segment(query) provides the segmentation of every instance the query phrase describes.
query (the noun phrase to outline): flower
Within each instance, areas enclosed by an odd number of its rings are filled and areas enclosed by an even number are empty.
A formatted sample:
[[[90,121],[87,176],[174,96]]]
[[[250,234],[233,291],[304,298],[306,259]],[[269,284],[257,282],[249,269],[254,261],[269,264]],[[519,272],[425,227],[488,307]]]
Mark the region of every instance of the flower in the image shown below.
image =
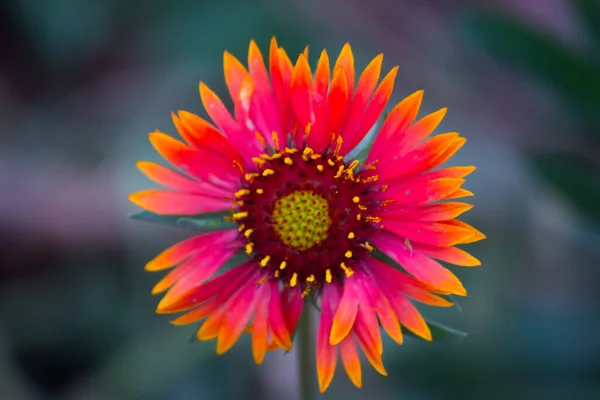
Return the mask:
[[[226,215],[217,230],[205,232],[172,246],[146,265],[148,271],[172,269],[154,288],[153,293],[167,292],[158,305],[157,313],[187,312],[172,322],[177,325],[203,321],[196,335],[202,340],[216,339],[219,355],[231,348],[245,330],[251,334],[253,356],[259,365],[269,349],[292,348],[292,336],[308,295],[321,306],[316,355],[320,391],[327,389],[336,369],[338,348],[347,374],[355,385],[361,387],[361,372],[357,344],[376,370],[383,375],[381,326],[394,341],[402,343],[401,325],[426,340],[431,340],[430,329],[409,298],[429,305],[446,306],[453,304],[439,295],[467,295],[462,283],[436,260],[463,266],[481,265],[479,261],[457,246],[485,238],[474,227],[454,219],[472,206],[451,200],[473,195],[461,187],[473,167],[438,168],[467,141],[454,132],[428,137],[446,115],[444,108],[415,121],[424,92],[416,92],[396,105],[382,124],[365,161],[349,157],[377,122],[392,93],[397,66],[379,82],[383,56],[374,57],[355,83],[354,58],[349,44],[345,45],[331,70],[326,50],[321,53],[313,79],[306,52],[300,54],[294,66],[273,38],[269,56],[270,75],[257,46],[252,40],[248,56],[248,70],[228,52],[224,53],[225,80],[234,105],[233,117],[216,94],[200,82],[200,98],[213,124],[183,110],[171,117],[184,142],[156,131],[150,134],[151,143],[178,171],[144,161],[137,165],[153,181],[169,188],[143,191],[129,196],[132,202],[155,214],[195,219],[199,214]],[[234,268],[224,268],[240,254],[244,255]]]

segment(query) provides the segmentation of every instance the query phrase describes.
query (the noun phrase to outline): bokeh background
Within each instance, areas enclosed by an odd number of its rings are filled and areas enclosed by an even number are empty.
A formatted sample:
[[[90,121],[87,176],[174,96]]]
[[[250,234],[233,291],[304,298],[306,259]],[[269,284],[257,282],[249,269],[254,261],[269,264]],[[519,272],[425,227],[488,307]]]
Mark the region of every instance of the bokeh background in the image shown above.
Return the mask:
[[[340,368],[325,399],[572,399],[600,399],[600,265],[600,6],[596,0],[421,0],[295,0],[217,1],[101,0],[3,0],[0,9],[0,399],[298,399],[297,354],[270,353],[262,367],[254,366],[247,339],[223,357],[216,357],[213,342],[186,344],[192,328],[175,328],[153,312],[158,300],[149,293],[158,276],[143,272],[145,261],[190,233],[125,219],[136,208],[127,202],[126,194],[150,185],[133,166],[137,159],[158,160],[145,135],[156,128],[173,133],[169,111],[183,109],[203,114],[196,86],[201,78],[223,96],[222,51],[228,49],[243,60],[251,37],[265,50],[273,34],[291,55],[310,45],[313,66],[322,47],[335,55],[347,40],[354,46],[357,67],[363,68],[376,53],[384,52],[386,70],[397,64],[401,67],[393,97],[396,101],[418,89],[426,89],[421,114],[449,105],[449,114],[438,132],[458,130],[470,140],[453,162],[479,166],[468,182],[476,206],[466,219],[487,234],[487,240],[468,247],[485,264],[479,268],[452,268],[464,281],[469,294],[455,309],[425,309],[426,314],[470,336],[447,334],[434,344],[408,339],[401,348],[386,340],[384,358],[390,377],[381,377],[364,362],[364,389],[356,390]]]

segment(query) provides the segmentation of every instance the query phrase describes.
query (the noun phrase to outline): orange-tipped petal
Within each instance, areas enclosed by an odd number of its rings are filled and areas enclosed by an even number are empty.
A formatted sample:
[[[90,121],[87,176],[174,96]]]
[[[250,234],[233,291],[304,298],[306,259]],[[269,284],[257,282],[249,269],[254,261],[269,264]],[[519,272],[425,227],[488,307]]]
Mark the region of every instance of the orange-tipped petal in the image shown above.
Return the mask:
[[[178,192],[156,189],[152,189],[134,193],[129,196],[129,200],[133,203],[147,210],[157,214],[166,215],[195,215],[199,214],[226,210],[231,207],[231,201],[224,199],[217,199],[201,195]]]
[[[201,193],[203,189],[201,183],[175,171],[153,162],[139,161],[135,165],[150,179],[159,184],[172,189],[187,192]]]
[[[283,314],[281,306],[281,300],[279,292],[279,282],[272,282],[271,295],[269,306],[269,326],[275,342],[283,349],[290,350],[292,346],[291,338]]]
[[[424,91],[420,90],[412,94],[404,99],[394,107],[385,120],[371,150],[369,157],[366,162],[370,162],[379,157],[383,151],[399,141],[403,140],[403,136],[408,128],[413,122],[417,115],[423,98]]]
[[[329,386],[333,378],[335,372],[337,361],[337,346],[330,345],[329,336],[332,325],[332,318],[331,311],[325,304],[321,315],[317,338],[316,351],[316,364],[318,376],[318,380],[320,392],[323,393]]]
[[[459,266],[470,267],[480,266],[482,262],[463,250],[455,247],[448,247],[444,248],[438,247],[415,244],[412,249],[430,257]]]
[[[257,302],[253,320],[252,331],[252,351],[255,362],[259,365],[262,364],[267,351],[268,343],[268,335],[269,331],[268,326],[268,308],[270,296],[270,285],[261,285],[256,295],[257,297]]]
[[[358,312],[358,303],[354,280],[351,278],[346,278],[343,288],[343,294],[336,311],[330,335],[330,344],[335,345],[339,343],[348,335],[351,330]]]
[[[392,294],[388,293],[388,297],[396,313],[401,324],[418,336],[428,341],[432,340],[430,329],[420,313],[412,303],[402,295],[398,293]]]
[[[292,74],[291,87],[291,98],[292,106],[301,127],[303,127],[314,122],[315,118],[312,101],[313,87],[312,77],[309,64],[304,55],[302,53],[298,58]]]
[[[402,238],[387,234],[376,238],[373,242],[379,249],[399,264],[408,272],[418,279],[431,285],[437,289],[447,293],[451,293],[464,296],[467,292],[458,278],[448,270],[432,259],[414,251]]]
[[[396,75],[398,71],[398,67],[394,67],[388,73],[381,82],[375,91],[364,111],[363,118],[356,134],[357,137],[363,137],[374,125],[381,115],[388,102],[393,90]]]
[[[474,196],[474,193],[468,190],[461,188],[460,188],[443,198],[448,200],[451,199],[457,199],[466,197],[470,197]]]
[[[248,74],[248,72],[241,62],[231,54],[227,51],[225,51],[223,56],[223,60],[225,80],[230,94],[231,98],[235,101],[237,94],[239,91],[241,84],[244,79]]]
[[[335,71],[339,69],[343,71],[345,76],[346,81],[348,86],[348,92],[351,93],[353,92],[355,78],[354,67],[354,59],[351,47],[347,42],[343,47],[340,54],[337,59],[333,70]]]
[[[256,285],[252,283],[246,285],[239,296],[235,299],[229,308],[227,314],[226,319],[223,323],[219,331],[216,354],[224,354],[235,344],[247,325],[254,310],[254,306],[256,301]]]
[[[363,72],[360,77],[348,111],[348,117],[342,135],[344,138],[344,142],[342,146],[342,153],[345,154],[356,146],[361,141],[362,137],[358,131],[361,122],[364,116],[365,107],[371,97],[379,79],[383,59],[383,55],[379,53],[368,65]]]
[[[208,302],[182,315],[171,322],[172,324],[177,326],[184,325],[192,323],[199,321],[203,319],[209,315],[216,309],[218,305],[214,302]]]
[[[326,132],[329,134],[339,134],[341,128],[345,117],[351,94],[348,85],[347,78],[342,69],[334,70],[333,78],[330,87],[327,103],[328,114],[327,118],[328,124]]]
[[[473,234],[471,236],[455,244],[466,244],[476,242],[481,240],[486,239],[486,235],[481,232],[472,226],[464,222],[457,220],[452,220],[444,222],[445,225],[453,228],[454,229],[463,229],[467,230]]]
[[[381,354],[376,343],[372,339],[369,334],[369,332],[359,314],[359,316],[353,330],[358,343],[368,360],[377,372],[387,377],[387,373],[383,364]]]
[[[428,222],[447,221],[455,218],[467,211],[473,208],[473,206],[469,204],[458,202],[447,202],[437,204],[419,207],[411,209],[405,209],[393,210],[388,213],[385,213],[386,218],[403,220],[406,221],[417,221]]]
[[[404,137],[398,152],[402,153],[412,148],[431,134],[441,122],[447,113],[447,108],[442,108],[442,109],[427,115],[414,123],[407,131]]]
[[[340,352],[343,365],[349,378],[356,387],[361,388],[362,386],[362,371],[359,357],[354,340],[351,335],[347,335],[340,343]]]

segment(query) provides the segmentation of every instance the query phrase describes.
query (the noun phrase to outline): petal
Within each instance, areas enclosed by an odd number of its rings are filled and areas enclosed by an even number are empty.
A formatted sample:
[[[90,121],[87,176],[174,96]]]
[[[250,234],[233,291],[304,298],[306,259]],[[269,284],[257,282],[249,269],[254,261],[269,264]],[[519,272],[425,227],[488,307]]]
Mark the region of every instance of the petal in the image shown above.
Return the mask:
[[[370,281],[365,281],[365,292],[369,299],[371,306],[376,313],[383,328],[390,337],[399,344],[402,344],[403,338],[398,320],[387,298],[383,292],[380,286],[376,284],[376,278],[372,278],[369,276]]]
[[[252,351],[255,362],[259,365],[263,362],[267,350],[268,340],[268,318],[270,294],[270,286],[264,284],[260,286],[256,295],[257,301],[253,320],[252,333]]]
[[[231,207],[231,200],[223,199],[219,199],[202,195],[186,193],[157,189],[152,189],[134,193],[129,196],[129,200],[133,203],[147,210],[157,214],[166,215],[195,215],[212,212],[227,210]]]
[[[302,128],[301,132],[303,135],[303,128],[309,124],[313,123],[315,118],[312,101],[313,87],[312,76],[308,62],[302,53],[298,58],[292,74],[291,85],[291,103],[300,127]]]
[[[327,108],[328,112],[327,121],[327,134],[339,134],[346,115],[347,108],[349,101],[351,92],[349,89],[346,75],[342,69],[334,69],[334,73],[329,92],[327,102]]]
[[[429,139],[414,149],[404,154],[390,153],[381,156],[378,168],[380,178],[387,182],[406,178],[434,168],[438,166],[439,155],[444,153],[450,146],[458,136],[458,133],[448,133],[437,135]]]
[[[392,93],[396,76],[398,71],[398,67],[394,67],[384,78],[379,85],[365,109],[364,112],[363,118],[357,131],[356,136],[362,138],[368,131],[372,129],[378,119],[386,106]]]
[[[407,299],[399,293],[392,293],[388,292],[388,298],[401,324],[403,325],[415,334],[424,339],[430,341],[432,340],[430,329],[420,313],[414,305]]]
[[[372,162],[376,159],[378,159],[384,150],[399,140],[403,140],[401,138],[417,116],[423,97],[423,91],[417,91],[400,102],[390,113],[384,122],[367,159],[367,164]]]
[[[442,109],[427,115],[416,122],[408,129],[402,139],[403,139],[401,144],[397,150],[398,153],[403,153],[411,149],[431,134],[441,122],[445,116],[448,108],[442,108]]]
[[[153,295],[161,292],[172,286],[176,287],[176,291],[185,292],[212,277],[237,250],[235,249],[227,249],[215,252],[205,249],[194,256],[173,270],[153,288]]]
[[[210,233],[195,236],[175,244],[161,253],[152,260],[146,264],[145,269],[148,271],[156,271],[171,267],[183,261],[191,256],[197,251],[207,246],[214,246],[222,243],[226,243],[234,240],[238,235],[237,229],[232,229],[228,230]]]
[[[302,297],[302,292],[298,289],[296,290],[290,289],[287,290],[289,291],[281,293],[283,313],[287,329],[290,333],[294,332],[302,312],[304,304],[304,300]]]
[[[228,310],[226,318],[221,327],[219,332],[217,344],[217,354],[222,354],[229,350],[237,341],[248,323],[253,312],[257,297],[256,298],[257,285],[254,283],[248,283],[241,291],[240,295],[232,303]]]
[[[185,111],[178,111],[178,118],[172,115],[174,122],[182,136],[188,143],[205,157],[207,156],[216,162],[223,164],[226,169],[233,170],[236,174],[238,170],[234,164],[234,160],[241,164],[242,160],[240,155],[230,143],[228,139],[212,125],[203,119],[196,115]]]
[[[314,98],[315,122],[311,129],[307,139],[308,146],[312,148],[319,153],[324,151],[331,139],[330,134],[327,130],[327,99],[330,75],[329,57],[324,49],[320,57],[315,74],[315,89]]]
[[[354,340],[351,335],[347,335],[340,343],[340,352],[343,365],[349,378],[356,387],[361,388],[362,386],[362,371],[359,357]]]
[[[178,191],[216,196],[223,196],[228,192],[209,183],[197,181],[171,169],[152,162],[138,161],[136,165],[148,178],[157,183],[164,186]]]
[[[173,313],[187,310],[195,307],[216,296],[221,297],[227,300],[230,294],[236,291],[246,280],[251,278],[255,268],[254,264],[246,263],[233,268],[225,272],[213,279],[203,284],[201,284],[185,292],[180,291],[176,286],[171,288],[166,294],[160,302],[157,308],[157,313]]]
[[[342,133],[344,140],[342,147],[342,154],[345,154],[353,149],[359,143],[362,138],[357,135],[357,133],[364,115],[364,109],[375,89],[379,78],[383,59],[383,55],[379,53],[368,65],[363,72],[360,77],[348,111],[348,118]]]
[[[347,83],[348,93],[352,93],[354,85],[355,78],[354,73],[354,59],[351,47],[347,42],[343,47],[334,66],[334,71],[338,70],[342,70],[344,74]]]
[[[322,305],[323,311],[321,314],[317,337],[316,350],[316,362],[320,392],[323,393],[331,383],[335,372],[337,361],[337,347],[330,344],[329,338],[333,323],[332,311],[329,303],[329,295],[332,291],[330,286],[325,286],[323,293],[323,301]]]
[[[393,199],[393,202],[386,208],[391,209],[400,207],[405,208],[434,203],[445,198],[458,190],[465,180],[457,178],[444,178],[430,179],[427,173],[410,179],[401,183],[390,185],[387,191],[381,194],[382,199]]]
[[[379,249],[396,262],[402,266],[405,270],[418,279],[429,284],[443,292],[466,296],[466,292],[460,280],[448,270],[432,259],[414,251],[401,239],[388,234],[389,235],[381,235],[372,241]]]
[[[377,344],[370,335],[367,324],[364,320],[362,314],[358,314],[353,331],[358,343],[368,360],[378,373],[387,377],[387,373],[383,365],[381,354]]]
[[[227,188],[233,186],[233,181],[235,176],[230,169],[224,169],[222,164],[211,163],[195,150],[183,143],[161,132],[154,132],[149,134],[149,138],[152,144],[159,153],[173,165],[184,173],[189,174],[206,182],[211,182]],[[214,182],[214,177],[218,177],[218,182]]]
[[[196,322],[202,320],[216,310],[219,305],[215,302],[208,302],[182,315],[171,322],[174,325],[184,325]]]
[[[348,334],[351,330],[357,315],[358,309],[358,297],[356,291],[356,278],[346,278],[344,284],[342,297],[336,310],[330,335],[330,343],[333,345],[340,343]]]
[[[473,206],[465,203],[457,202],[446,202],[437,204],[418,207],[410,209],[398,209],[389,211],[384,213],[385,219],[396,219],[402,221],[417,221],[428,222],[447,221],[455,218],[467,211],[473,208]]]
[[[271,41],[269,62],[270,66],[270,73],[273,92],[275,100],[275,104],[279,118],[279,130],[275,133],[279,143],[274,147],[279,150],[286,145],[287,139],[288,125],[294,120],[290,97],[290,84],[293,67],[289,64],[289,69],[283,63],[280,56],[280,52],[275,38],[273,37]]]
[[[272,282],[271,292],[269,307],[269,326],[275,342],[283,349],[290,350],[292,346],[291,338],[283,314],[281,304],[281,299],[279,291],[279,282]]]
[[[464,250],[454,247],[444,247],[446,248],[418,244],[414,244],[413,249],[427,256],[456,265],[468,267],[481,266],[481,261],[471,255]]]
[[[241,84],[244,79],[248,74],[248,72],[241,62],[231,54],[227,51],[225,51],[223,57],[224,72],[226,84],[228,88],[231,97],[234,101],[239,91]]]
[[[476,242],[485,239],[486,237],[485,235],[472,226],[464,222],[457,220],[453,220],[449,221],[445,221],[444,224],[451,227],[455,229],[464,229],[470,231],[473,235],[457,244],[466,244]]]

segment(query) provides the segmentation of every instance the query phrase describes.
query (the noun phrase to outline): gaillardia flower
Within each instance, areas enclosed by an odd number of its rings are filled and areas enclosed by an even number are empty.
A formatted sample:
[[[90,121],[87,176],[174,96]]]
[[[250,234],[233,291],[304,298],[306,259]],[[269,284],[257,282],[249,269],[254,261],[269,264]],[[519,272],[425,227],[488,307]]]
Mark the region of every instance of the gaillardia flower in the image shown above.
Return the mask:
[[[467,295],[462,283],[438,261],[464,266],[478,266],[481,262],[455,246],[480,240],[485,236],[466,223],[454,219],[472,206],[451,200],[473,195],[461,187],[473,167],[438,168],[467,141],[454,132],[428,137],[445,116],[445,108],[416,120],[424,92],[415,92],[394,107],[378,129],[366,158],[349,157],[376,124],[392,93],[397,66],[379,82],[383,55],[373,58],[356,82],[353,55],[349,45],[344,46],[332,69],[326,51],[322,51],[313,77],[306,52],[300,54],[294,66],[273,38],[270,49],[268,73],[258,47],[251,41],[247,69],[227,51],[224,55],[225,80],[233,102],[233,115],[205,83],[200,83],[200,97],[212,123],[184,111],[171,115],[183,142],[158,131],[150,134],[151,143],[178,171],[148,162],[138,162],[138,167],[152,180],[168,188],[143,191],[130,195],[131,201],[154,215],[171,216],[205,228],[202,233],[172,246],[146,265],[149,272],[173,268],[154,288],[153,294],[167,291],[158,306],[157,313],[185,313],[173,321],[176,325],[202,321],[196,336],[201,340],[216,339],[219,355],[231,348],[245,330],[250,333],[254,360],[260,364],[269,349],[292,348],[292,337],[306,298],[320,308],[316,355],[319,386],[323,392],[333,379],[339,349],[343,366],[354,385],[361,387],[361,370],[357,345],[376,370],[383,375],[381,326],[396,343],[403,343],[402,326],[428,341],[432,337],[428,326],[409,298],[436,307],[452,305],[443,295]]]

